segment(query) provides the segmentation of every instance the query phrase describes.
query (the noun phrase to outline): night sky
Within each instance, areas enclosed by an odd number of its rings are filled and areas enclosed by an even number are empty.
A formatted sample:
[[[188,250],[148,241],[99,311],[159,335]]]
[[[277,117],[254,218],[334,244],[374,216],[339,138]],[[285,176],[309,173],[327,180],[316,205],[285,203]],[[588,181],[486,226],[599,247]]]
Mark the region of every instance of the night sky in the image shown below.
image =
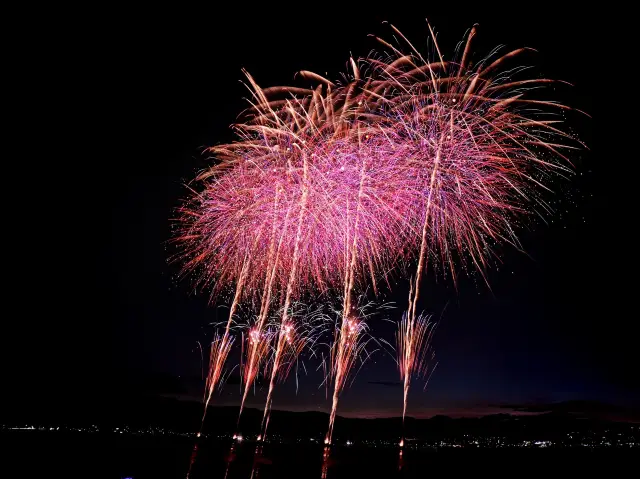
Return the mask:
[[[609,203],[614,188],[609,182],[610,157],[601,155],[595,134],[599,121],[594,107],[599,81],[592,58],[596,49],[595,20],[584,11],[564,13],[541,7],[520,12],[491,9],[443,11],[424,6],[410,9],[387,7],[377,12],[331,10],[319,5],[317,12],[237,9],[224,14],[214,11],[160,11],[123,15],[90,52],[95,64],[86,76],[97,80],[95,88],[84,85],[89,109],[100,110],[99,120],[87,120],[93,146],[84,149],[86,173],[54,206],[64,213],[64,238],[51,240],[58,248],[42,276],[45,293],[32,295],[23,305],[35,319],[23,322],[21,332],[31,336],[22,348],[16,345],[15,396],[46,390],[52,397],[96,399],[149,393],[191,398],[201,396],[199,341],[206,345],[212,333],[209,323],[226,318],[224,305],[209,304],[206,294],[195,294],[189,281],[175,282],[178,266],[169,264],[171,219],[195,172],[209,164],[202,147],[231,140],[230,125],[244,106],[241,68],[246,68],[262,87],[295,83],[294,72],[305,68],[335,78],[345,67],[350,53],[360,57],[377,45],[367,34],[391,37],[385,19],[397,26],[420,50],[428,37],[425,16],[438,32],[439,46],[448,55],[474,22],[479,24],[475,45],[476,55],[486,54],[496,45],[533,47],[539,52],[521,60],[535,66],[535,74],[570,81],[575,88],[558,88],[556,99],[592,114],[593,120],[572,116],[572,128],[592,149],[574,156],[577,174],[571,182],[558,183],[554,204],[557,211],[547,226],[539,221],[519,233],[526,255],[504,245],[499,251],[503,265],[487,272],[491,290],[477,278],[461,277],[457,286],[430,273],[422,285],[421,306],[441,320],[433,343],[439,364],[425,393],[416,383],[410,398],[409,415],[478,415],[526,404],[588,399],[629,406],[640,399],[640,382],[632,364],[636,364],[628,286],[621,286],[616,249],[630,247],[614,235]],[[381,416],[401,414],[401,395],[395,363],[380,352],[370,360],[343,397],[338,414]],[[275,409],[327,410],[329,404],[319,386],[320,374],[311,372],[307,378],[301,372],[296,396],[294,375],[276,391]],[[399,306],[386,316],[397,320],[406,305],[407,285],[402,280],[384,299]],[[233,377],[217,404],[238,404],[238,386]],[[372,320],[372,333],[392,341],[394,329],[388,322]],[[248,404],[262,405],[263,391]]]

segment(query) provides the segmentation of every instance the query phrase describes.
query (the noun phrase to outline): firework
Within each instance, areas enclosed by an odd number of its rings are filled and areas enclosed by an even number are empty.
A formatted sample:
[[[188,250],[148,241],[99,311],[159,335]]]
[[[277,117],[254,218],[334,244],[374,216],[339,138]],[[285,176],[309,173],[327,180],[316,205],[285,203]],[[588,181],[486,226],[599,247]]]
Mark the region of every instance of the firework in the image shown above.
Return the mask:
[[[293,262],[288,281],[280,328],[278,336],[274,360],[272,367],[272,374],[267,399],[263,421],[267,420],[267,422],[264,426],[263,436],[266,436],[266,428],[268,424],[268,412],[271,404],[273,390],[280,365],[285,344],[291,345],[292,337],[294,334],[294,325],[288,321],[289,313],[293,292],[295,282],[297,277],[298,263],[305,211],[309,195],[308,180],[309,172],[308,163],[305,156],[303,160],[303,182],[300,203],[300,211],[297,228],[293,257]],[[294,351],[299,351],[295,347]]]
[[[236,289],[223,335],[220,337],[217,332],[211,344],[209,358],[209,367],[205,387],[204,408],[202,422],[203,424],[210,401],[214,391],[221,383],[225,364],[232,346],[234,339],[230,334],[231,329],[234,322],[234,315],[237,309],[247,269],[248,263],[245,261]]]
[[[430,370],[432,373],[436,366],[429,370],[430,362],[433,358],[433,354],[430,350],[430,343],[435,327],[429,318],[421,315],[415,318],[405,313],[402,320],[399,324],[396,340],[397,342],[397,361],[401,378],[403,382],[404,397],[402,418],[403,428],[406,415],[408,395],[412,376],[417,375],[426,375]],[[401,448],[404,444],[403,438],[400,443]]]
[[[398,332],[398,364],[404,384],[403,423],[405,418],[411,377],[415,373],[426,372],[426,358],[433,327],[427,318],[416,314],[421,284],[429,260],[456,279],[455,257],[466,267],[467,261],[483,275],[495,244],[506,242],[520,248],[514,231],[522,214],[535,213],[542,216],[551,210],[540,195],[554,177],[571,174],[571,165],[563,151],[582,145],[559,128],[561,120],[558,114],[569,108],[552,101],[527,98],[527,93],[553,82],[547,79],[513,79],[525,69],[511,66],[507,71],[503,67],[529,49],[518,49],[501,56],[496,52],[471,66],[471,42],[475,34],[475,27],[469,32],[460,61],[445,61],[429,25],[437,57],[434,61],[426,59],[396,28],[392,27],[411,50],[408,54],[380,40],[391,52],[383,59],[369,58],[378,79],[372,83],[371,94],[386,97],[375,119],[393,146],[391,152],[410,158],[423,195],[410,224],[419,225],[417,267],[411,282],[408,311],[404,316]]]
[[[247,121],[237,126],[240,141],[211,149],[223,162],[200,176],[207,188],[184,207],[179,239],[184,245],[185,271],[200,269],[200,280],[206,283],[215,279],[214,294],[218,293],[224,284],[236,281],[238,294],[245,298],[260,297],[260,311],[247,345],[243,376],[244,390],[240,413],[268,350],[262,341],[267,317],[274,301],[283,302],[281,328],[286,327],[290,303],[313,288],[324,291],[344,279],[346,313],[350,310],[351,295],[356,283],[370,277],[375,287],[377,272],[386,275],[406,250],[410,236],[404,220],[410,216],[411,202],[404,199],[412,171],[397,167],[398,157],[378,154],[377,141],[388,141],[379,135],[374,135],[354,120],[365,108],[361,93],[355,95],[353,86],[302,91],[292,88],[261,90],[248,75],[255,103]],[[275,92],[303,95],[303,99],[270,100],[266,97]],[[281,348],[276,347],[274,376],[278,370]]]
[[[273,399],[273,393],[276,383],[286,380],[294,364],[305,347],[311,349],[324,330],[326,320],[321,308],[314,310],[301,310],[298,318],[294,317],[296,311],[293,307],[291,314],[279,324],[279,331],[275,339],[275,346],[270,366],[271,371],[269,387],[265,404],[261,429],[261,433],[258,437],[258,441],[265,441]]]
[[[283,321],[278,332],[273,362],[271,366],[271,377],[264,410],[262,424],[262,433],[259,440],[265,440],[270,415],[270,411],[273,398],[272,398],[274,387],[279,376],[284,380],[288,374],[289,368],[285,368],[283,373],[281,367],[286,355],[291,356],[292,363],[299,354],[304,346],[304,339],[300,339],[296,333],[294,323]]]
[[[412,286],[412,295],[409,306],[410,313],[415,319],[421,281],[430,256],[455,278],[455,256],[483,272],[495,244],[507,242],[520,247],[515,232],[521,214],[535,213],[542,216],[551,210],[539,193],[548,189],[553,177],[572,174],[571,165],[563,151],[577,147],[581,144],[559,128],[562,118],[557,114],[569,109],[557,102],[527,98],[526,94],[553,82],[547,79],[514,79],[523,69],[509,63],[530,49],[518,49],[501,56],[495,53],[472,66],[470,62],[475,26],[469,33],[460,62],[445,62],[432,34],[438,60],[428,61],[394,28],[412,50],[408,55],[395,48],[385,61],[369,59],[380,80],[373,87],[376,92],[383,92],[387,100],[378,115],[385,118],[384,130],[394,144],[396,153],[411,158],[415,175],[421,182],[422,200],[415,210],[412,224],[421,226],[417,237],[418,263]]]
[[[331,445],[335,420],[340,396],[350,380],[354,379],[358,371],[353,367],[360,361],[360,368],[377,350],[369,347],[371,342],[378,343],[368,332],[367,320],[389,306],[369,302],[358,307],[355,306],[365,295],[348,304],[350,314],[345,314],[347,301],[351,301],[350,295],[346,294],[343,299],[343,306],[341,310],[333,312],[341,319],[335,322],[334,339],[330,349],[329,368],[326,374],[323,384],[329,385],[333,384],[332,399],[328,430],[324,440],[324,445]]]
[[[294,284],[297,278],[297,274],[300,244],[302,237],[302,228],[306,206],[308,198],[308,164],[305,158],[304,163],[303,183],[300,200],[299,216],[295,241],[292,267],[290,271],[283,310],[281,327],[278,335],[276,352],[273,367],[272,365],[273,374],[269,389],[269,393],[267,399],[267,404],[270,404],[271,396],[281,357],[283,341],[290,337],[290,330],[294,326],[287,321],[294,288]],[[250,383],[246,382],[240,413],[241,413]],[[268,309],[268,304],[263,304],[264,310]],[[268,409],[269,408],[265,407],[265,416]]]
[[[334,385],[328,431],[323,442],[327,445],[331,444],[335,419],[340,395],[346,384],[350,373],[365,345],[362,339],[366,328],[366,324],[354,317],[347,317],[342,320],[342,323],[332,350],[332,364],[331,373]]]
[[[209,366],[205,385],[203,402],[204,406],[200,429],[196,437],[200,438],[204,424],[208,407],[215,389],[223,384],[224,367],[235,338],[230,335],[230,331],[233,324],[233,318],[237,308],[241,289],[245,274],[241,274],[231,306],[227,323],[222,337],[216,332],[210,347],[209,358]],[[187,474],[188,479],[197,455],[198,445],[196,441],[191,457],[189,468]]]
[[[374,141],[369,142],[371,135],[365,134],[365,141],[358,144],[360,150],[357,156],[359,160],[359,174],[357,180],[357,194],[354,203],[346,203],[346,212],[347,218],[354,217],[345,223],[344,232],[345,265],[343,283],[343,301],[341,317],[341,326],[334,341],[332,352],[331,366],[333,385],[332,405],[330,414],[328,430],[325,440],[325,444],[331,444],[335,419],[339,398],[354,363],[364,345],[360,341],[362,332],[366,326],[364,322],[356,318],[353,297],[359,260],[359,253],[362,248],[362,240],[366,241],[368,237],[363,238],[359,232],[363,230],[367,231],[375,228],[376,221],[369,216],[371,206],[365,201],[371,197],[367,189],[373,169],[368,166],[375,164],[375,159],[382,159],[385,166],[394,165],[393,156],[378,155],[378,150],[367,149]],[[402,175],[396,175],[396,179],[401,177],[405,180],[404,189],[395,191],[407,191],[410,181]],[[386,238],[389,243],[399,236],[390,234]],[[374,268],[369,260],[371,277],[375,278]],[[391,168],[392,171],[406,173],[407,169]],[[380,187],[379,191],[373,191],[373,195],[383,194],[384,188]],[[362,155],[362,150],[367,150],[368,154]],[[373,284],[375,289],[375,279],[373,279]],[[355,203],[355,208],[350,206]]]
[[[257,325],[249,330],[245,341],[247,350],[246,356],[247,360],[242,369],[243,393],[238,416],[238,423],[239,423],[249,391],[255,380],[259,372],[261,364],[265,359],[269,350],[269,342],[268,333],[262,330],[261,326]]]
[[[205,190],[194,194],[181,210],[177,240],[183,245],[178,258],[184,259],[184,273],[193,272],[200,283],[211,285],[214,296],[239,279],[247,257],[252,260],[244,282],[243,297],[276,295],[283,302],[317,290],[324,292],[342,283],[346,269],[351,269],[356,282],[366,277],[376,282],[376,276],[385,276],[408,250],[412,235],[405,222],[413,206],[408,196],[417,194],[410,187],[413,169],[397,166],[405,160],[401,157],[386,154],[380,143],[388,141],[383,134],[376,134],[360,120],[372,106],[362,87],[355,94],[353,85],[312,90],[285,88],[261,90],[249,76],[254,102],[246,121],[237,125],[238,141],[210,149],[221,162],[198,177]],[[348,231],[358,245],[355,256],[352,248],[345,248],[345,235]],[[277,93],[289,95],[284,100],[266,98]]]
[[[351,62],[352,72],[339,84],[307,71],[300,75],[318,85],[314,88],[276,87],[261,89],[247,73],[250,106],[236,126],[236,141],[209,149],[220,162],[197,177],[202,188],[182,207],[178,234],[185,273],[194,273],[198,282],[210,287],[214,298],[236,285],[226,333],[212,344],[204,410],[220,380],[232,341],[229,331],[234,311],[243,301],[260,307],[247,335],[242,374],[243,394],[240,412],[262,366],[270,375],[261,439],[265,438],[274,386],[284,376],[303,346],[300,325],[293,317],[293,305],[304,298],[340,290],[342,306],[337,318],[326,384],[333,384],[332,407],[325,443],[330,445],[339,398],[365,345],[367,325],[354,304],[354,296],[370,283],[373,289],[393,271],[404,273],[411,258],[418,264],[410,282],[409,305],[398,330],[398,364],[404,384],[403,422],[412,376],[425,372],[433,324],[418,312],[420,286],[429,264],[456,280],[459,268],[483,272],[491,263],[496,244],[506,242],[520,248],[515,232],[526,214],[544,215],[552,211],[541,195],[555,177],[573,172],[565,151],[583,145],[562,130],[560,114],[569,108],[533,95],[552,80],[519,77],[524,69],[510,63],[530,49],[519,49],[498,57],[497,50],[473,65],[471,47],[476,27],[470,31],[459,58],[445,61],[429,25],[437,58],[427,60],[398,30],[392,27],[405,46],[396,47],[380,39],[387,52]],[[278,310],[275,328],[267,324]]]

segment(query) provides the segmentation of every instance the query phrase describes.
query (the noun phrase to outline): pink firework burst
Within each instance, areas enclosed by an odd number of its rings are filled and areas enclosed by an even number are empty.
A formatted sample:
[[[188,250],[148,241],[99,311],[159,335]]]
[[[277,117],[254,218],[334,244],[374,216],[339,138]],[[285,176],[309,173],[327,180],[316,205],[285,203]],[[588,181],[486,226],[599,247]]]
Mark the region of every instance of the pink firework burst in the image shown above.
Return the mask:
[[[455,258],[469,258],[474,267],[483,272],[495,244],[505,242],[518,246],[515,221],[524,213],[532,212],[543,215],[551,210],[539,193],[550,188],[551,178],[572,174],[571,164],[565,152],[583,145],[561,129],[562,119],[560,114],[570,108],[554,101],[532,98],[541,88],[554,82],[548,79],[519,78],[522,70],[515,61],[530,49],[518,49],[501,56],[493,54],[474,65],[470,64],[472,39],[475,35],[475,27],[470,31],[460,61],[445,61],[433,36],[437,59],[427,61],[398,30],[392,27],[407,44],[409,54],[381,40],[390,51],[383,59],[368,58],[375,79],[369,93],[383,96],[375,121],[381,121],[380,128],[393,145],[391,153],[410,159],[415,177],[419,179],[422,199],[414,213],[413,224],[420,225],[421,233],[417,237],[419,268],[416,276],[420,275],[427,256],[431,256],[448,269],[455,278]]]
[[[517,223],[522,216],[533,212],[543,216],[551,211],[540,193],[550,189],[551,178],[572,174],[572,166],[565,152],[585,146],[562,129],[562,113],[571,109],[559,103],[537,97],[541,88],[555,82],[548,79],[518,77],[524,69],[512,63],[529,49],[517,49],[500,56],[496,52],[472,66],[471,43],[476,31],[474,26],[470,31],[459,61],[445,61],[429,25],[437,58],[427,59],[393,26],[394,31],[406,44],[408,54],[380,39],[388,50],[387,56],[368,59],[375,77],[368,91],[379,103],[372,120],[389,141],[388,154],[403,156],[411,165],[422,197],[410,221],[421,233],[415,237],[418,252],[416,272],[411,282],[408,311],[400,324],[398,335],[398,361],[404,385],[404,418],[411,376],[415,367],[420,365],[432,331],[428,323],[417,311],[421,280],[429,260],[450,272],[455,282],[457,257],[465,266],[467,258],[483,275],[495,245],[504,242],[520,247],[516,235]]]

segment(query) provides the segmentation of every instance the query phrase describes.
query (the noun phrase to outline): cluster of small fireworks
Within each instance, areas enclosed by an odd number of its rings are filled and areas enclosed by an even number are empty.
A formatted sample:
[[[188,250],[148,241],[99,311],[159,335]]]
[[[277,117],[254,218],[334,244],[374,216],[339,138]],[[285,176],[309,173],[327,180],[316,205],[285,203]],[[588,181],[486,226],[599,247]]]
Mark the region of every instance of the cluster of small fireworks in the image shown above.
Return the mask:
[[[387,53],[351,62],[351,72],[340,85],[305,70],[300,76],[318,85],[314,88],[276,87],[261,89],[246,71],[251,106],[235,129],[239,140],[209,149],[219,162],[197,178],[203,186],[181,209],[179,237],[186,273],[195,273],[198,282],[211,287],[213,295],[236,288],[225,334],[212,343],[205,407],[219,382],[233,341],[228,332],[239,303],[260,305],[243,342],[242,397],[240,413],[260,371],[270,379],[260,438],[265,439],[275,384],[285,379],[305,347],[316,342],[319,329],[304,327],[293,306],[303,299],[338,293],[341,306],[335,325],[326,383],[333,388],[330,418],[325,444],[331,444],[338,402],[358,359],[365,357],[368,327],[353,298],[371,284],[374,293],[391,272],[406,273],[411,259],[416,261],[416,270],[411,275],[409,301],[397,332],[397,361],[404,386],[403,423],[406,414],[411,378],[428,373],[432,357],[429,345],[435,326],[417,310],[421,281],[429,264],[456,280],[457,265],[485,272],[496,245],[505,242],[520,248],[516,234],[519,218],[531,213],[543,216],[552,211],[541,195],[554,177],[572,174],[566,150],[584,146],[560,128],[560,113],[569,109],[558,102],[527,98],[527,92],[552,83],[547,79],[514,79],[524,68],[503,67],[529,49],[518,49],[498,57],[497,51],[472,65],[471,45],[476,29],[471,29],[458,60],[445,62],[429,25],[437,59],[426,58],[393,26],[409,53],[380,39]]]

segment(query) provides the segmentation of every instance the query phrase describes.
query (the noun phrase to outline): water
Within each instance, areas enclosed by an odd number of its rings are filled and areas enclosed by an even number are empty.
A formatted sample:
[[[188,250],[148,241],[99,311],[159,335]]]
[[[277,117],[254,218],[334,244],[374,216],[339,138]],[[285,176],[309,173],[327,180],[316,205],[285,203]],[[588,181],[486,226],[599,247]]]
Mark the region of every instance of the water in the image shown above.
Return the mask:
[[[370,448],[344,447],[332,448],[326,461],[323,446],[315,444],[291,446],[264,444],[260,453],[255,443],[244,443],[233,445],[231,441],[219,442],[206,442],[200,445],[190,479],[232,479],[311,478],[319,479],[412,478],[459,476],[471,474],[511,477],[524,474],[557,475],[565,474],[571,477],[604,468],[613,477],[618,477],[636,463],[638,450],[547,449],[543,450],[483,449],[451,449],[435,451],[405,450],[402,458],[396,448]],[[185,438],[161,438],[112,434],[93,434],[21,431],[0,433],[3,448],[0,463],[0,477],[32,477],[142,479],[185,478],[193,448],[193,440]]]

